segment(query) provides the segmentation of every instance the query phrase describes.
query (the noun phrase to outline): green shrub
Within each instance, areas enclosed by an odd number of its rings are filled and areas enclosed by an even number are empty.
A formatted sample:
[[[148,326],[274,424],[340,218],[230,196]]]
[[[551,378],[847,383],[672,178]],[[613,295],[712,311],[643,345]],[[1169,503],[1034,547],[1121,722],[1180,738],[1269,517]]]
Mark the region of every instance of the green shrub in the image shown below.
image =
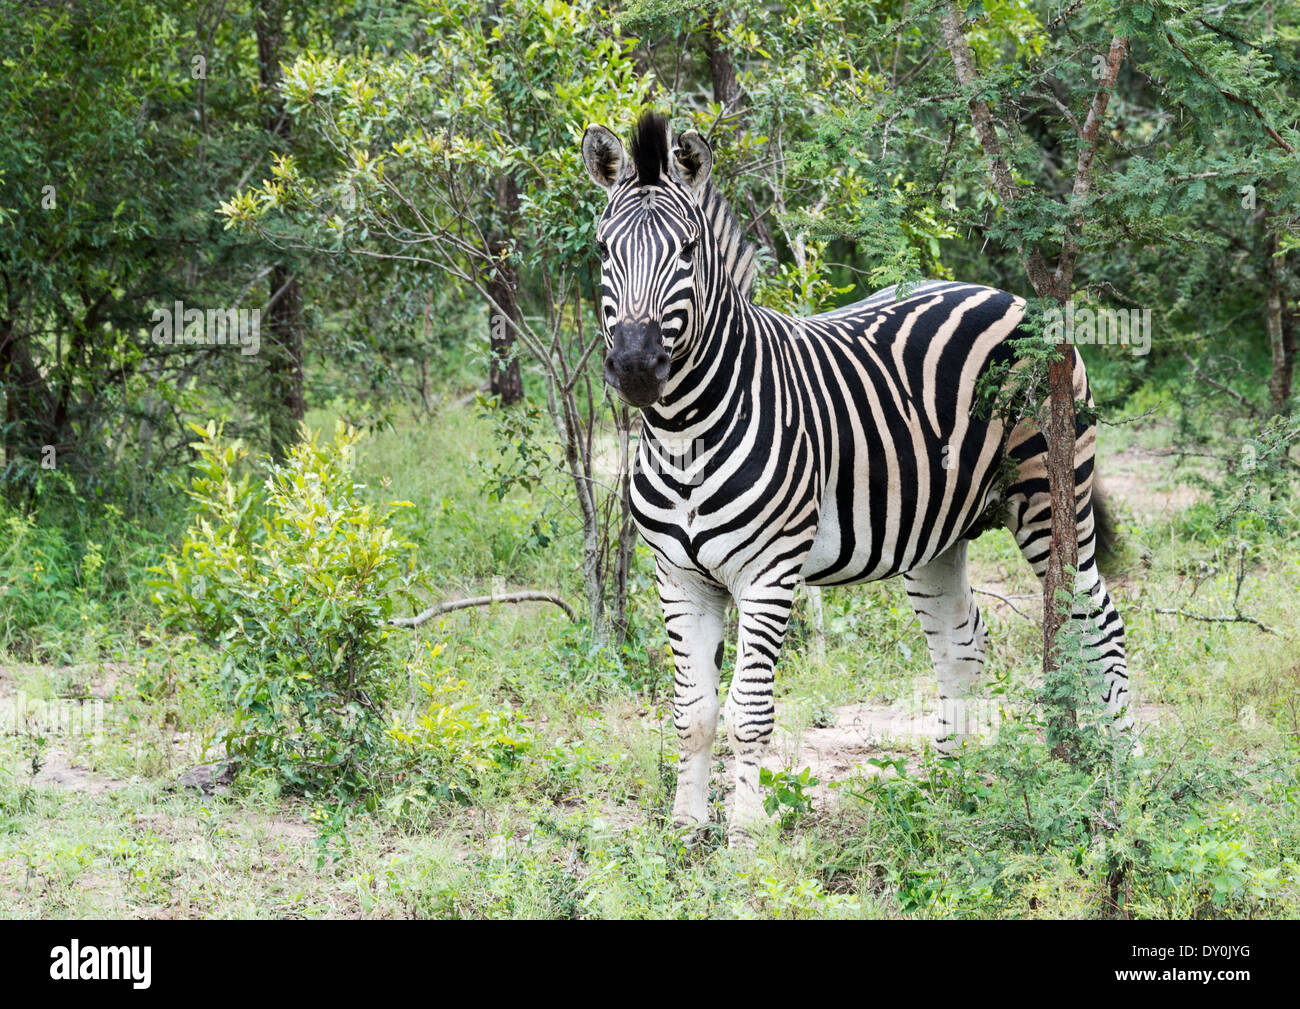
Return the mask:
[[[1271,777],[1266,773],[1239,774],[1225,762],[1188,744],[1162,762],[1135,757],[1085,766],[1055,757],[1045,738],[1042,714],[1004,721],[994,742],[964,749],[960,761],[929,754],[918,769],[909,769],[903,760],[888,762],[895,773],[845,783],[841,793],[860,801],[861,820],[837,860],[839,868],[869,870],[888,883],[904,913],[948,917],[1000,917],[1046,913],[1052,917],[1203,918],[1285,914],[1294,898],[1296,862],[1277,846],[1293,832],[1293,821],[1270,822],[1254,793]],[[1278,789],[1295,788],[1293,770],[1274,770]],[[1259,836],[1246,826],[1262,821],[1269,836]]]
[[[375,787],[386,747],[385,704],[391,659],[387,622],[395,600],[409,588],[401,562],[408,549],[387,526],[398,501],[378,508],[364,502],[353,475],[358,432],[340,423],[328,442],[307,431],[283,465],[255,464],[267,474],[263,483],[254,483],[241,442],[226,442],[211,423],[194,444],[199,456],[191,489],[191,521],[179,550],[166,557],[150,584],[165,621],[176,630],[194,633],[222,650],[224,680],[235,719],[225,738],[227,753],[240,769],[271,769],[288,791],[350,797]]]
[[[760,786],[767,791],[763,801],[764,809],[769,817],[778,816],[782,828],[789,828],[802,816],[812,811],[812,798],[804,791],[819,784],[819,780],[811,774],[811,769],[806,767],[800,774],[789,768],[776,772],[764,768],[760,768]]]
[[[491,772],[514,769],[532,746],[532,735],[510,708],[496,708],[475,697],[466,696],[467,683],[442,666],[443,643],[429,645],[426,654],[411,666],[412,679],[418,679],[427,700],[411,726],[395,721],[387,731],[397,747],[397,758],[405,787],[392,793],[389,805],[401,814],[428,800],[469,803],[478,787]]]

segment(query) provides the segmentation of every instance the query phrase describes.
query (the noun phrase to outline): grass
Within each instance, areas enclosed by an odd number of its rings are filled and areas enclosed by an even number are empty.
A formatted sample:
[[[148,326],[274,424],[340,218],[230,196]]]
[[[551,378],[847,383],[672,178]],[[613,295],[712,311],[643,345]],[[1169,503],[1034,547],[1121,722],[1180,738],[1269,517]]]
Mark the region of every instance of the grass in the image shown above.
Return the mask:
[[[135,576],[175,529],[160,522],[148,536],[126,521],[89,521],[83,532],[107,543],[99,569],[73,564],[51,588],[46,560],[77,554],[77,540],[36,526],[8,555],[6,583],[29,617],[5,623],[0,686],[8,705],[0,757],[0,905],[12,917],[1077,917],[1110,915],[1115,892],[1135,917],[1294,917],[1300,913],[1300,819],[1295,801],[1300,740],[1300,667],[1294,646],[1300,589],[1293,530],[1259,537],[1239,606],[1283,634],[1158,614],[1157,605],[1228,614],[1236,589],[1233,551],[1196,507],[1164,517],[1120,510],[1128,548],[1111,586],[1127,625],[1148,757],[1109,793],[1122,829],[1099,834],[1079,812],[1100,810],[1096,784],[1046,760],[1034,725],[1021,724],[954,763],[938,760],[921,739],[836,750],[851,766],[824,776],[812,810],[768,830],[752,853],[729,853],[717,828],[689,847],[668,826],[677,751],[670,712],[671,664],[644,553],[634,583],[634,644],[619,655],[594,654],[558,609],[537,605],[470,610],[395,635],[395,719],[413,727],[424,707],[420,672],[460,683],[447,697],[470,712],[504,713],[526,745],[509,765],[476,764],[460,801],[431,802],[391,787],[370,811],[284,795],[269,776],[250,775],[209,796],[178,781],[182,772],[220,756],[215,743],[226,723],[215,656],[191,640],[162,635]],[[489,505],[483,489],[499,475],[498,431],[475,410],[445,407],[437,422],[375,436],[363,446],[367,494],[412,501],[397,520],[442,598],[512,584],[546,588],[579,598],[574,519],[564,511],[559,472]],[[824,593],[825,654],[801,600],[777,682],[781,749],[798,772],[846,716],[936,699],[924,639],[897,581]],[[1036,679],[1038,627],[990,597],[981,597],[994,648],[982,687],[987,695],[1022,704]],[[1007,534],[987,534],[971,548],[975,583],[1009,596],[1037,587]],[[102,732],[79,733],[11,717],[18,696],[56,711],[103,702]],[[479,744],[471,728],[442,745],[441,760],[471,762]],[[1101,457],[1158,433],[1106,428]],[[720,820],[726,799],[726,738],[719,736],[713,801]],[[1117,884],[1109,867],[1130,867]]]

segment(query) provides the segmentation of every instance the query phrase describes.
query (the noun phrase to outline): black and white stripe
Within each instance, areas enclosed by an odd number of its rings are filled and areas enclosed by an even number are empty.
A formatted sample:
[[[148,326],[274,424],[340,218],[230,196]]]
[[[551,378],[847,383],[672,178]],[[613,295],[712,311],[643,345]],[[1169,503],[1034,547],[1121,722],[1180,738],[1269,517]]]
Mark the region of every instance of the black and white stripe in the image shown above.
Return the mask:
[[[665,122],[644,116],[629,165],[607,131],[583,140],[589,170],[611,195],[596,232],[603,251],[601,307],[611,357],[619,353],[619,324],[633,319],[656,323],[671,366],[655,400],[646,406],[631,499],[637,524],[656,555],[660,595],[676,663],[675,719],[682,747],[675,815],[684,824],[706,820],[709,764],[717,713],[724,613],[733,600],[739,611],[738,658],[724,712],[738,766],[733,833],[760,816],[757,763],[775,725],[773,678],[797,584],[852,584],[901,574],[925,632],[940,685],[941,751],[950,752],[962,738],[966,705],[984,661],[987,635],[966,574],[966,546],[971,529],[990,506],[1005,509],[1007,525],[1040,578],[1045,570],[1050,523],[1043,435],[1030,423],[1011,429],[976,410],[976,380],[991,365],[1009,362],[1026,305],[1008,293],[972,284],[932,282],[901,293],[893,287],[835,312],[797,319],[750,303],[754,254],[707,176],[712,157],[696,134],[684,136],[670,163]],[[1094,426],[1077,427],[1076,464],[1081,588],[1090,592],[1092,608],[1075,616],[1089,622],[1110,709],[1123,722],[1128,698],[1123,626],[1097,570],[1093,484]],[[996,473],[1008,453],[1019,468],[1002,501],[994,501]],[[1075,354],[1075,395],[1091,401],[1083,364]]]

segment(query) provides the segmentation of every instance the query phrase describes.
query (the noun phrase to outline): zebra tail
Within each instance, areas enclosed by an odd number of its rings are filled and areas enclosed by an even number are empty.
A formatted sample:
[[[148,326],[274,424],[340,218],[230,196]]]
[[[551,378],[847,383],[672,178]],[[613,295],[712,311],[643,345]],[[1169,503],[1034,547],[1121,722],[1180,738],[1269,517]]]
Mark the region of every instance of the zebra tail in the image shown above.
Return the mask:
[[[1112,513],[1104,498],[1094,485],[1092,499],[1096,545],[1096,559],[1099,571],[1107,576],[1113,572],[1119,555],[1117,534]]]

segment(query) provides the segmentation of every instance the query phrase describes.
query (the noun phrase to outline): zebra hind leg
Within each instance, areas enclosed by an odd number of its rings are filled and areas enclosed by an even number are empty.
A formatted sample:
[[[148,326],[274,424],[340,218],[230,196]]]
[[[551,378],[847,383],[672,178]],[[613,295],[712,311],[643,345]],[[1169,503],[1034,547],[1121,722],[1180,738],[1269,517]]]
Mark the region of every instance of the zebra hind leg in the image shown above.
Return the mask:
[[[1115,730],[1131,735],[1134,725],[1130,709],[1129,676],[1126,657],[1124,624],[1107,590],[1097,564],[1099,523],[1092,477],[1092,455],[1089,451],[1076,470],[1076,512],[1079,560],[1076,581],[1076,599],[1070,618],[1081,624],[1083,646],[1095,654],[1101,696]],[[1047,567],[1051,535],[1051,506],[1044,479],[1025,480],[1009,489],[1008,527],[1041,582]],[[1132,747],[1133,755],[1141,755],[1142,747],[1134,737]]]
[[[945,756],[955,754],[972,729],[971,699],[984,663],[987,645],[987,632],[972,592],[967,572],[967,541],[962,540],[928,563],[904,574],[906,590],[924,630],[938,682],[940,698],[939,725],[936,741],[938,751]]]

